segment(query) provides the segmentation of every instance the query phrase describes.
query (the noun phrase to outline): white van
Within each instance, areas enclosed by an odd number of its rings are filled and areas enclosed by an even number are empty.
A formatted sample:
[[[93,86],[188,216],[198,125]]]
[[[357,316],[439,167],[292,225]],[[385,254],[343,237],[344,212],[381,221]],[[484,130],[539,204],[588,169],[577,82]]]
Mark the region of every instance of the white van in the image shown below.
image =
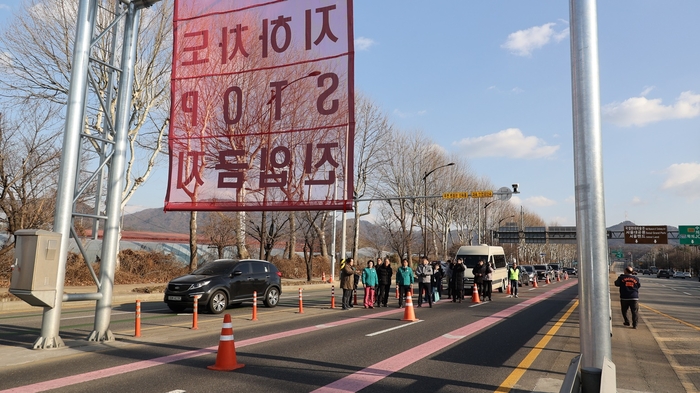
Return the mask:
[[[455,256],[455,260],[462,259],[465,266],[464,283],[465,290],[470,290],[474,282],[474,279],[472,271],[474,267],[478,265],[478,260],[483,260],[490,265],[493,270],[492,279],[492,289],[496,289],[500,292],[504,291],[508,284],[507,271],[507,264],[505,254],[503,248],[498,246],[489,246],[484,244],[477,246],[464,246],[460,247]],[[469,293],[465,291],[465,296]]]

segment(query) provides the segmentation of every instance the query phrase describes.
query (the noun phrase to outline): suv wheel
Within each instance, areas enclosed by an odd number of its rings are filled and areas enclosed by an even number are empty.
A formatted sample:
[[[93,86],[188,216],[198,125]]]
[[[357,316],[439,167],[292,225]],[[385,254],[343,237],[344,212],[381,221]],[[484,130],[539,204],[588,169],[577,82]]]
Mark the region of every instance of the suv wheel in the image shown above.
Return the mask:
[[[275,287],[270,287],[264,297],[264,303],[266,307],[270,308],[274,307],[278,304],[280,295],[279,289]]]
[[[219,290],[214,293],[211,297],[208,303],[208,307],[210,312],[214,314],[219,314],[223,312],[227,308],[228,304],[228,300],[226,295],[223,291]]]

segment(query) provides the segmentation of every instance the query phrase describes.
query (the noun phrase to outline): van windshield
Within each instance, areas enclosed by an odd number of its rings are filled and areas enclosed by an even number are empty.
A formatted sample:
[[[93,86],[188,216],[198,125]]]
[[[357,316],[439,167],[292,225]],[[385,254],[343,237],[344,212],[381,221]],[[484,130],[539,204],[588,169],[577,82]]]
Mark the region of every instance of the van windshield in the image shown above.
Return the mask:
[[[456,257],[458,258],[456,259],[462,259],[464,263],[465,267],[465,268],[472,269],[478,265],[478,260],[482,260],[486,262],[488,259],[486,255],[460,255]]]

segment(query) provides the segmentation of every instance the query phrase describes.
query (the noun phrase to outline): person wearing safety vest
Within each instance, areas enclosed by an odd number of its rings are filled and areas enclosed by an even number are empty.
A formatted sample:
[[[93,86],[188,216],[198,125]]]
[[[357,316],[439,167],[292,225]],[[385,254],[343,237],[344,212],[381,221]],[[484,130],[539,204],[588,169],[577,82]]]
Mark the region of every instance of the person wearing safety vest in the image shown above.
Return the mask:
[[[514,260],[513,265],[508,268],[508,275],[510,282],[511,290],[511,294],[507,297],[513,297],[518,298],[518,290],[520,271],[518,264]]]

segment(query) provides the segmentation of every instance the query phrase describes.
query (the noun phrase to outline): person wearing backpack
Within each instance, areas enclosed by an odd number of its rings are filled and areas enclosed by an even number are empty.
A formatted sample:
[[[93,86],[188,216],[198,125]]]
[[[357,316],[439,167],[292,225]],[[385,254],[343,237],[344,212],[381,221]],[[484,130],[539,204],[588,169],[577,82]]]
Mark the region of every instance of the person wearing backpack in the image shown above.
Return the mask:
[[[364,302],[363,304],[364,308],[374,308],[375,289],[377,285],[378,281],[377,273],[374,267],[374,261],[370,260],[367,264],[367,267],[362,270],[362,282],[364,286]]]
[[[403,259],[401,263],[401,267],[397,268],[396,279],[396,284],[399,288],[399,308],[404,307],[404,303],[407,295],[410,291],[414,280],[414,274],[412,269],[408,265],[408,259]]]

